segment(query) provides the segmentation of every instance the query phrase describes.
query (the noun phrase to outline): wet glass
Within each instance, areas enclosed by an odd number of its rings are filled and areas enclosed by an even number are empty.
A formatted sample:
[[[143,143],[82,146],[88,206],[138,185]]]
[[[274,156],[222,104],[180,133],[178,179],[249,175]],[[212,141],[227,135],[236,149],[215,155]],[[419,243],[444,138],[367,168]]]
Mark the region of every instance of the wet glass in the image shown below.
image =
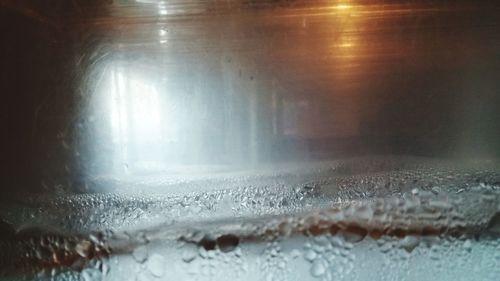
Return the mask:
[[[303,0],[77,0],[66,1],[6,0],[0,2],[0,76],[3,168],[0,192],[0,280],[340,280],[500,280],[500,26],[500,7],[495,1]]]

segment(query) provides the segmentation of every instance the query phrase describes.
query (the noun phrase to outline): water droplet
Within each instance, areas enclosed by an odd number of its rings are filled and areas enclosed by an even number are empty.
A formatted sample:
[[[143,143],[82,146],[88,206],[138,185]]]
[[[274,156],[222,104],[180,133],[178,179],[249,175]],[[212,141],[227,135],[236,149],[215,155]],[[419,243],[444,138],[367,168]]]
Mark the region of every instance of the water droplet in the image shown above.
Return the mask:
[[[143,263],[147,260],[148,256],[148,251],[146,246],[138,246],[132,253],[132,255],[135,261],[139,263]]]
[[[307,261],[311,262],[315,261],[314,260],[317,256],[316,252],[314,250],[310,249],[308,249],[305,254],[304,257]]]
[[[88,256],[91,246],[91,242],[86,240],[82,240],[75,246],[75,250],[77,253],[79,255],[84,258]]]
[[[102,279],[102,273],[98,270],[94,268],[87,268],[82,271],[82,275],[81,275],[84,281],[101,281]]]
[[[420,241],[421,240],[417,237],[413,236],[407,236],[399,242],[399,247],[405,250],[409,253],[410,253],[419,245]]]
[[[216,246],[216,242],[211,236],[207,235],[205,235],[201,241],[199,243],[205,250],[209,251],[214,250]]]
[[[351,243],[356,243],[361,241],[365,238],[368,233],[368,231],[364,228],[360,227],[356,225],[349,225],[346,230],[342,232],[344,240]]]
[[[184,262],[189,263],[196,259],[197,255],[197,252],[193,250],[188,249],[183,252],[182,259]]]
[[[216,242],[220,250],[225,253],[233,251],[238,245],[239,243],[239,239],[237,236],[229,234],[230,235],[223,235],[217,238]]]
[[[110,270],[110,266],[106,263],[103,263],[101,267],[101,272],[105,275],[107,275],[108,274]]]
[[[293,251],[292,249],[291,256],[294,260],[295,259],[299,257],[300,257],[301,254],[299,250],[295,249]]]
[[[149,259],[147,265],[147,267],[153,276],[157,277],[161,277],[164,275],[165,269],[165,261],[163,257],[157,254],[153,254]]]
[[[469,253],[472,249],[472,245],[471,240],[470,241],[469,239],[465,241],[463,245],[464,249],[466,249]]]
[[[496,213],[490,220],[488,226],[488,231],[494,234],[500,234],[500,213]],[[500,208],[500,204],[498,207]]]
[[[324,263],[321,259],[316,259],[312,264],[310,271],[311,275],[315,277],[319,277],[325,274],[326,270]]]

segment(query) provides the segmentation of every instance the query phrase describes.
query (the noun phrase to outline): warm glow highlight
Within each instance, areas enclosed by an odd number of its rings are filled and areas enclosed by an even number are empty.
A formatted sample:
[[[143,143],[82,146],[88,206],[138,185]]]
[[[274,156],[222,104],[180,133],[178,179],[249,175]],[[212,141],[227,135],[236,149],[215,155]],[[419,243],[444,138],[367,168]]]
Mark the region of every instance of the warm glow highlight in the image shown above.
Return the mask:
[[[348,10],[352,7],[350,5],[344,4],[340,4],[334,7],[337,9],[340,10]]]

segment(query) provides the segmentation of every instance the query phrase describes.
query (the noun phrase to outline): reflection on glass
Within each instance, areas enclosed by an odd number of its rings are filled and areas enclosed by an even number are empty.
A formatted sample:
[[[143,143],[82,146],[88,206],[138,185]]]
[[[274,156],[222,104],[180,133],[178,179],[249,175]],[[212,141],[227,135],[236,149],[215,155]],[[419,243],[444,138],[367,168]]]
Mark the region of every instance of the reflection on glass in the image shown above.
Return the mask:
[[[114,70],[111,74],[111,124],[113,143],[117,149],[115,159],[120,163],[118,167],[124,165],[129,167],[130,160],[134,159],[135,165],[139,167],[152,164],[157,158],[162,141],[164,137],[168,138],[168,134],[162,133],[161,126],[163,116],[160,115],[159,100],[157,89],[152,85],[145,82],[137,78],[127,76],[122,72]]]
[[[423,19],[438,19],[433,15],[443,9],[440,5],[388,3],[360,1],[305,2],[301,5],[277,5],[273,10],[245,4],[201,3],[185,6],[167,1],[137,0],[137,7],[126,7],[137,13],[137,24],[128,24],[124,21],[109,27],[112,58],[109,64],[108,86],[102,92],[107,105],[112,100],[108,115],[110,128],[97,128],[104,133],[96,134],[94,152],[112,146],[113,162],[109,171],[157,171],[179,166],[217,166],[246,168],[274,162],[338,158],[367,153],[432,153],[441,146],[451,147],[465,138],[455,132],[462,124],[448,125],[448,121],[482,115],[475,111],[468,115],[460,112],[463,103],[472,112],[464,98],[454,101],[446,95],[470,95],[448,73],[459,66],[466,70],[480,64],[467,63],[461,55],[464,48],[489,48],[487,44],[479,45],[472,38],[477,36],[473,29],[448,27],[429,29]],[[141,13],[153,13],[155,21],[139,21]],[[465,38],[459,45],[448,29]],[[89,104],[98,112],[103,110],[101,105]],[[102,159],[98,157],[88,162],[103,163]],[[241,12],[241,16],[234,16],[235,9]],[[468,76],[475,82],[483,79]],[[419,121],[433,118],[432,123]],[[168,11],[167,17],[157,15]]]

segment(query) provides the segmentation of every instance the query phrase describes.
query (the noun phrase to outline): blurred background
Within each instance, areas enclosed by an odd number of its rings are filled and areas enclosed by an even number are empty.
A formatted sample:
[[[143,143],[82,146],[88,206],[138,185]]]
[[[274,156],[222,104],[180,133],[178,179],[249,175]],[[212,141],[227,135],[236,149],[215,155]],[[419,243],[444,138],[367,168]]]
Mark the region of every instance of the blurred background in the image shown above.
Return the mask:
[[[292,0],[1,0],[0,5],[0,73],[2,149],[2,193],[67,191],[86,192],[99,180],[164,175],[213,173],[223,171],[243,171],[277,163],[297,163],[371,155],[407,155],[464,160],[500,157],[500,7],[496,1]]]

